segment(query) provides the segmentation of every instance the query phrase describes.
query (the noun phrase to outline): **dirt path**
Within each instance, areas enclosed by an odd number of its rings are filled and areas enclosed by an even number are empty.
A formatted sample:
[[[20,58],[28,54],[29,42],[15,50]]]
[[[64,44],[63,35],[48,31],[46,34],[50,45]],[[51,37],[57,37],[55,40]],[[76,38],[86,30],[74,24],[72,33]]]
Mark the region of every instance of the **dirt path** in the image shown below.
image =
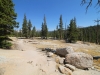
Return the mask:
[[[41,52],[36,48],[53,47],[54,49],[54,46],[57,47],[65,47],[70,45],[71,46],[76,49],[79,47],[81,48],[81,45],[78,44],[68,44],[64,43],[64,44],[58,41],[40,40],[34,40],[20,39],[16,39],[18,40],[14,40],[14,42],[16,45],[16,50],[6,50],[0,49],[0,75],[65,75],[63,74],[62,74],[58,71],[57,67],[57,63],[56,62],[51,59],[53,58],[49,58],[44,54],[46,53]],[[100,75],[100,71],[90,70],[89,71],[81,70],[77,69],[79,70],[74,71],[73,74],[74,75]],[[86,46],[83,47],[85,47],[87,48],[87,44]],[[33,41],[31,42],[28,41]],[[90,47],[89,45],[88,47]],[[60,46],[59,45],[60,43]],[[83,43],[82,45],[83,46]]]
[[[47,58],[46,55],[42,54],[44,53],[37,52],[40,50],[35,50],[37,49],[30,44],[26,42],[28,41],[26,41],[22,39],[18,39],[16,42],[17,46],[18,44],[18,48],[17,48],[18,50],[0,50],[0,75],[46,75],[55,74],[55,75],[59,73],[59,72],[56,71],[56,63]]]

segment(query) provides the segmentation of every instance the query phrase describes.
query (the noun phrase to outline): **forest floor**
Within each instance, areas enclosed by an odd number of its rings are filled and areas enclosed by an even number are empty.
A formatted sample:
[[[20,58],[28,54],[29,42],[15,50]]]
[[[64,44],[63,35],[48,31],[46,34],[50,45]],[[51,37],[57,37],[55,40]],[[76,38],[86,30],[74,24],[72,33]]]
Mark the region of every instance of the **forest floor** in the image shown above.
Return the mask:
[[[64,48],[68,46],[69,46],[73,47],[74,51],[83,52],[90,54],[93,56],[100,56],[100,45],[95,45],[97,44],[85,42],[85,43],[79,41],[76,43],[75,44],[67,43],[63,40],[52,40],[50,39],[46,40],[42,40],[38,38],[34,39],[19,39],[12,37],[14,38],[10,38],[14,41],[11,42],[15,45],[12,46],[12,50],[8,50],[0,49],[0,75],[65,75],[63,74],[62,74],[57,70],[56,63],[52,58],[48,58],[42,51],[43,48],[50,48],[54,49],[59,48]],[[94,60],[94,65],[93,65],[97,70],[98,68],[98,71],[90,70],[89,72],[81,70],[80,72],[74,71],[77,72],[76,75],[100,75],[100,59],[97,60]]]

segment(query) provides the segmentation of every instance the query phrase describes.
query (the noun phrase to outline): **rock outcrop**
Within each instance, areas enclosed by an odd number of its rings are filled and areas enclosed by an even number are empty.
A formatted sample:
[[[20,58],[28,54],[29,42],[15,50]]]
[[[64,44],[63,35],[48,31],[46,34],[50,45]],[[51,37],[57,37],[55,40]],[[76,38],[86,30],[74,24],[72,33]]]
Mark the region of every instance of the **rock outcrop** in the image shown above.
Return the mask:
[[[62,48],[56,49],[56,54],[61,56],[65,57],[66,54],[69,54],[74,52],[73,48],[71,47],[65,47],[67,48]]]
[[[93,63],[93,57],[90,55],[85,53],[79,52],[75,52],[73,53],[67,54],[65,57],[65,63],[70,64],[80,69],[84,69],[92,67]]]

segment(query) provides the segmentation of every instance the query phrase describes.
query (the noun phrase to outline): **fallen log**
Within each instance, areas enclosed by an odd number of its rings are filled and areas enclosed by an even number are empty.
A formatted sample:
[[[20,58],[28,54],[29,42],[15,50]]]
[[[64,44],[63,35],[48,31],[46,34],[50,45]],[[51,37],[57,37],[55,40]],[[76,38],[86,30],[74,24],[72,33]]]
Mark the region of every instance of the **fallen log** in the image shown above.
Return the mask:
[[[97,59],[95,60],[100,59],[100,56],[93,56],[93,59]]]

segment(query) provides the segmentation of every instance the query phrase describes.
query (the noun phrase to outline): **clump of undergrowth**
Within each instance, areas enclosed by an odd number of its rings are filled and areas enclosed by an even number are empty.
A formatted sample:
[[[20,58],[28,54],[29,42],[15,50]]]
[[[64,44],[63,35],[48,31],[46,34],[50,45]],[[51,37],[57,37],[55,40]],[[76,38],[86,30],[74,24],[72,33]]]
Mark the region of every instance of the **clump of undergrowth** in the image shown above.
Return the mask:
[[[10,49],[12,45],[11,42],[4,40],[5,41],[1,41],[0,44],[0,48],[6,49]]]

